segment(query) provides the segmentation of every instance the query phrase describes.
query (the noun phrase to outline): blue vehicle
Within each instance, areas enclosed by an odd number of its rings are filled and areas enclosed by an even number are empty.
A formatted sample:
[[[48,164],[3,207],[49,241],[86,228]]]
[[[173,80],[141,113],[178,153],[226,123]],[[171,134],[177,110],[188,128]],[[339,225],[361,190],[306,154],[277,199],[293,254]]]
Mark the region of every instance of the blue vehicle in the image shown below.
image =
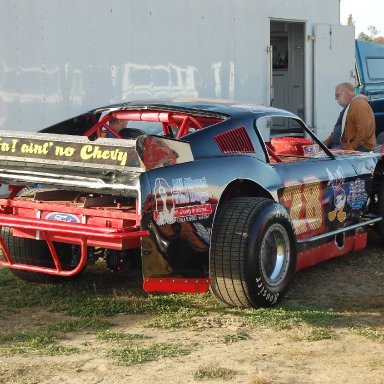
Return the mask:
[[[384,130],[384,44],[380,44],[371,42],[356,40],[355,46],[356,64],[355,73],[356,71],[357,91],[366,95],[369,99],[370,104],[374,112],[376,120],[376,135],[379,136]],[[381,142],[380,137],[378,140]]]

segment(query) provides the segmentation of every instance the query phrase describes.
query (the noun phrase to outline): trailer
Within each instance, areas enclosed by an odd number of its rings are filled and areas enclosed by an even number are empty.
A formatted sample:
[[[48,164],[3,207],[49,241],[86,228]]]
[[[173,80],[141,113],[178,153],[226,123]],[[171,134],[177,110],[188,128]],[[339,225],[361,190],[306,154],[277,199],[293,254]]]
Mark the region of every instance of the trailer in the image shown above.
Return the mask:
[[[0,130],[36,131],[102,105],[140,99],[174,97],[233,99],[286,109],[298,115],[322,138],[327,137],[338,115],[338,107],[333,98],[334,86],[340,82],[353,80],[354,58],[354,28],[339,24],[339,0],[310,1],[306,0],[272,0],[267,2],[259,0],[163,0],[112,0],[108,2],[82,1],[15,0],[3,3],[0,18]]]

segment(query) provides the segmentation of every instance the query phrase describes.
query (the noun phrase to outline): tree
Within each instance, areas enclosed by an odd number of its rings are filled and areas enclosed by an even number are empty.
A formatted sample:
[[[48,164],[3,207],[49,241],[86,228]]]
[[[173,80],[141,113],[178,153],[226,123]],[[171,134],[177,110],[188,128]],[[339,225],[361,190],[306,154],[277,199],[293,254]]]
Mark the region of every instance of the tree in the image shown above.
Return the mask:
[[[367,28],[370,33],[371,42],[374,39],[375,37],[380,31],[377,30],[375,26],[372,25]]]
[[[364,33],[365,32],[360,32],[362,33],[359,33],[358,38],[358,40],[368,41],[372,41],[371,37]]]
[[[357,38],[359,40],[368,41],[377,43],[384,44],[384,37],[382,36],[376,36],[378,35],[380,31],[376,29],[376,27],[372,25],[367,28],[370,34],[370,35],[367,34],[363,32],[360,32]],[[349,22],[353,22],[352,17],[352,15],[350,15]]]

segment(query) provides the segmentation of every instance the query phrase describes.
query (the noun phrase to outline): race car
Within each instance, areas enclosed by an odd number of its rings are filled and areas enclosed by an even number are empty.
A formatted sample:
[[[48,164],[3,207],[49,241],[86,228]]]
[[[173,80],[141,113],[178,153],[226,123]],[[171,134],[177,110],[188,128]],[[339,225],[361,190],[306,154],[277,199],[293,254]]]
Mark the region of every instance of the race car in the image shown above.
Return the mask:
[[[298,116],[284,110],[230,101],[187,99],[169,99],[128,102],[99,108],[34,133],[0,131],[0,182],[9,185],[9,195],[0,200],[1,245],[3,250],[0,265],[10,269],[19,278],[36,282],[64,280],[77,275],[101,257],[108,268],[117,272],[139,253],[141,258],[144,290],[154,292],[211,292],[220,302],[239,307],[271,307],[282,300],[298,270],[366,246],[368,229],[376,229],[383,237],[384,191],[383,163],[380,152],[363,152],[328,149]],[[109,123],[117,119],[125,121],[123,130],[115,131]]]

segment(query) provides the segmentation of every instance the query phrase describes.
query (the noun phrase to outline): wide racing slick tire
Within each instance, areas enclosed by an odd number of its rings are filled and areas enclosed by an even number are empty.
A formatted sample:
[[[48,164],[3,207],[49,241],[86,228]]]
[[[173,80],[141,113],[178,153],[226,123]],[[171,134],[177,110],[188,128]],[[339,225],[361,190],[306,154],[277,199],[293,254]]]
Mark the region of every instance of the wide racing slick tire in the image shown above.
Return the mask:
[[[5,243],[14,262],[17,263],[51,268],[55,267],[54,262],[48,247],[46,241],[13,236],[13,229],[4,227],[1,230],[1,235]],[[12,273],[17,277],[23,280],[32,282],[45,283],[58,282],[70,279],[69,277],[65,277],[36,272],[32,272],[23,270],[11,269]],[[74,269],[76,265],[72,265],[73,259],[70,244],[58,243],[54,243],[56,252],[64,270]],[[37,189],[25,189],[20,192],[18,196],[32,196],[36,193]],[[53,189],[41,189],[37,191],[45,191]]]
[[[53,261],[45,242],[26,238],[22,238],[13,236],[13,230],[10,228],[2,228],[1,234],[13,260],[16,263],[47,267],[54,267]],[[42,283],[52,282],[57,280],[57,276],[54,276],[46,274],[15,269],[11,269],[12,273],[17,277],[23,280]]]
[[[284,207],[270,199],[241,197],[232,199],[225,203],[219,208],[213,225],[211,243],[209,267],[210,271],[211,291],[217,299],[228,305],[240,307],[272,307],[282,300],[287,291],[295,273],[296,265],[296,244],[294,232],[288,213]]]

